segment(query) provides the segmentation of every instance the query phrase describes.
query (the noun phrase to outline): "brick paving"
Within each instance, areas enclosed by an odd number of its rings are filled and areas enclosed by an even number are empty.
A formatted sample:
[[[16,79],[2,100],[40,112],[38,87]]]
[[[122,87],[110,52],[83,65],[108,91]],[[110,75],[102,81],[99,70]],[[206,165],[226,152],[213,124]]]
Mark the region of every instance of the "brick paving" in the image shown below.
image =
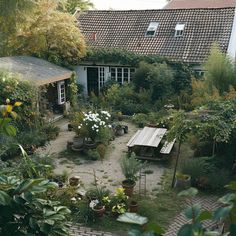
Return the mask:
[[[98,231],[90,228],[88,227],[81,226],[75,225],[70,227],[70,236],[115,236],[115,235],[109,232]]]
[[[193,204],[200,204],[202,207],[202,209],[212,211],[219,207],[221,205],[217,202],[218,198],[219,197],[213,196],[197,196],[192,199],[192,205]],[[178,232],[182,225],[192,222],[186,218],[183,211],[180,214],[176,216],[171,224],[167,230],[165,234],[165,236],[176,236]],[[203,225],[207,228],[210,229],[215,230],[220,229],[221,225],[219,225],[219,223],[212,221],[205,221]],[[187,204],[185,205],[190,206],[191,204],[190,200],[185,203]]]

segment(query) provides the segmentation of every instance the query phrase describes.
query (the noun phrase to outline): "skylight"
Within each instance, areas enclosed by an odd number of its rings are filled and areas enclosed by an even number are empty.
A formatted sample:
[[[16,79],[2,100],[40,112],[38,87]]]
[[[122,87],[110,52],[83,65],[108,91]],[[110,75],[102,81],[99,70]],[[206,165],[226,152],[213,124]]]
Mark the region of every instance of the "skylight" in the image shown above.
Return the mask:
[[[159,25],[159,23],[157,22],[150,22],[150,23],[146,32],[146,36],[155,36],[156,34],[157,29]]]
[[[177,23],[176,27],[175,28],[175,37],[182,37],[183,36],[185,24],[181,23]]]

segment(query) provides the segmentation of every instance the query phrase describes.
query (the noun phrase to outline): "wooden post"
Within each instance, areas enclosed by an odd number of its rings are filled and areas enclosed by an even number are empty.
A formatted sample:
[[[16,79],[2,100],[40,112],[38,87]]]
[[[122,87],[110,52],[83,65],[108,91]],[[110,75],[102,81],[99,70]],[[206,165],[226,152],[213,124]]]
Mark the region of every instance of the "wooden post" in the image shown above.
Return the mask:
[[[182,141],[180,140],[179,142],[177,156],[174,169],[174,174],[173,175],[171,187],[173,188],[175,183],[175,179],[178,163],[178,162],[180,154],[180,149]]]

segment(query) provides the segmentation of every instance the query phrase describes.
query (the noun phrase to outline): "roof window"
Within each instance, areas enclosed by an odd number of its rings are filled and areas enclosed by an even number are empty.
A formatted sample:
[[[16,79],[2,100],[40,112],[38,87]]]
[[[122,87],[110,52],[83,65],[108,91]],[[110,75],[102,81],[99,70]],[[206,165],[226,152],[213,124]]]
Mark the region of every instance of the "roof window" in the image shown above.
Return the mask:
[[[177,23],[176,27],[175,28],[175,37],[182,37],[183,36],[185,24],[181,23]]]
[[[150,22],[150,23],[146,32],[146,36],[151,36],[152,37],[156,35],[157,27],[158,29],[159,23],[157,22]]]

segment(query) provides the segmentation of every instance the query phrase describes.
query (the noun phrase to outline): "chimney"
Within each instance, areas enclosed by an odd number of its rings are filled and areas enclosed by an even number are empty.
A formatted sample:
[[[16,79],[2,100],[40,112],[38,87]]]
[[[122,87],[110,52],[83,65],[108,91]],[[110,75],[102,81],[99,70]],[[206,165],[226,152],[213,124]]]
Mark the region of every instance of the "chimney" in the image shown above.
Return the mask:
[[[98,33],[94,32],[92,34],[92,39],[93,41],[97,41],[97,34]]]

